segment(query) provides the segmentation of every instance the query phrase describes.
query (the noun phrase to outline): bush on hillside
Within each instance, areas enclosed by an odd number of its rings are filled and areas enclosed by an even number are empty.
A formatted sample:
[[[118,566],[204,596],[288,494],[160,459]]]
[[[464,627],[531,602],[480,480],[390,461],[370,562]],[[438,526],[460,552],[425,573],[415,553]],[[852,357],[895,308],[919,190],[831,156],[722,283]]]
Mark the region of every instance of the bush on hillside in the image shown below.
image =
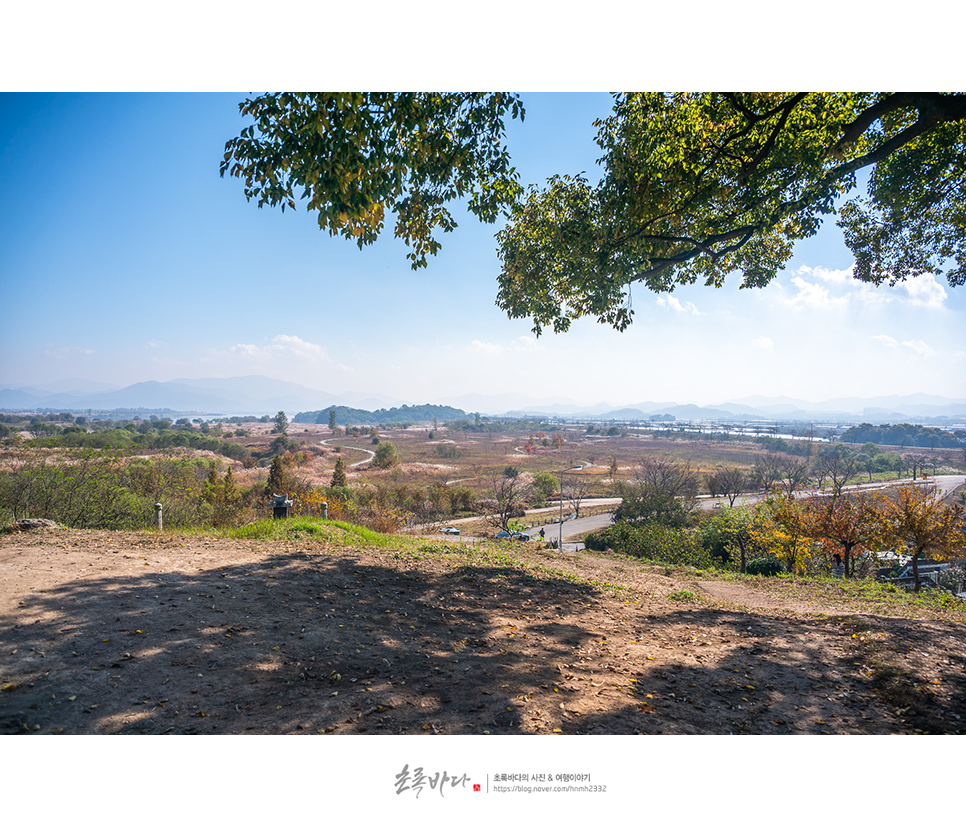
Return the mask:
[[[775,557],[770,555],[753,559],[747,563],[746,572],[751,575],[768,576],[775,576],[784,572],[785,568],[781,561]]]
[[[588,534],[585,538],[585,547],[596,551],[610,549],[640,559],[668,564],[685,564],[700,567],[711,567],[711,557],[697,544],[693,530],[670,527],[656,523],[638,524],[619,522],[606,529]]]

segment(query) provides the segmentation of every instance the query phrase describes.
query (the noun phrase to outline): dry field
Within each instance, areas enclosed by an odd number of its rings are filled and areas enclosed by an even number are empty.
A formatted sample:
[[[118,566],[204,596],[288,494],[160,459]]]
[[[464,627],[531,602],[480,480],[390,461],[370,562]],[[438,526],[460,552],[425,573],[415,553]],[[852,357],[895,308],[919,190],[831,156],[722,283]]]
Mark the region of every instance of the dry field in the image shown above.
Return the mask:
[[[560,471],[580,463],[584,468],[578,473],[567,473],[566,478],[578,477],[592,483],[595,495],[610,495],[610,461],[616,457],[619,477],[630,477],[639,458],[654,455],[689,461],[699,471],[711,471],[720,465],[733,464],[750,467],[763,450],[749,442],[711,442],[701,439],[675,440],[654,438],[644,431],[631,431],[625,436],[586,435],[583,426],[571,426],[559,432],[564,444],[558,448],[542,446],[540,432],[491,433],[452,431],[440,426],[434,433],[430,426],[379,429],[379,439],[395,444],[403,466],[384,471],[368,463],[375,446],[368,436],[353,437],[333,434],[326,426],[292,423],[287,434],[314,457],[298,471],[321,485],[329,485],[338,455],[344,456],[350,486],[389,484],[427,487],[435,483],[462,483],[477,491],[485,491],[508,464],[528,472],[552,472],[559,477]],[[249,424],[252,437],[231,439],[242,444],[264,449],[272,436],[264,424]],[[458,457],[441,457],[436,448],[447,444],[458,448]],[[523,448],[533,438],[535,451],[528,455]],[[253,480],[260,470],[254,470],[247,477]],[[557,432],[546,432],[547,441]]]

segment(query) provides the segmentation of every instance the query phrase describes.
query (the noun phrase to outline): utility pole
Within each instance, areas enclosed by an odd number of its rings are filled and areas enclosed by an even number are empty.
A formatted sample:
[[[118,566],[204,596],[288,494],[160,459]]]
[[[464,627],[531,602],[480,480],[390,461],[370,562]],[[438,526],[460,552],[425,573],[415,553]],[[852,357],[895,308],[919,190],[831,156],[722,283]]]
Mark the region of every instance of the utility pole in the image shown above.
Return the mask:
[[[559,526],[558,547],[558,551],[562,553],[563,547],[563,476],[565,472],[583,469],[581,465],[572,466],[561,471],[560,488],[560,505]]]

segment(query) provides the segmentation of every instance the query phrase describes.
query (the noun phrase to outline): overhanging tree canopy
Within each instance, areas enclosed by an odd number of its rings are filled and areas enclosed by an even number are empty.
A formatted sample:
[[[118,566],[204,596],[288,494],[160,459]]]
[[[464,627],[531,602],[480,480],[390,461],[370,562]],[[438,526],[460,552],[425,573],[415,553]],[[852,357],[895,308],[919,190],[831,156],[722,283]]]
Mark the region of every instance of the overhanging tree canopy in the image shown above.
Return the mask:
[[[487,223],[508,211],[510,220],[496,236],[502,265],[497,303],[511,317],[532,317],[536,333],[548,326],[564,332],[575,318],[589,314],[622,330],[632,321],[625,289],[635,281],[661,293],[700,280],[719,287],[729,273],[741,273],[743,287],[766,286],[791,257],[794,243],[817,232],[823,217],[836,212],[836,200],[856,187],[856,172],[870,167],[868,195],[853,197],[840,208],[838,222],[856,259],[854,274],[859,280],[892,284],[922,272],[945,273],[950,286],[966,284],[966,95],[959,93],[629,93],[616,95],[612,115],[596,123],[604,176],[596,185],[583,176],[558,175],[523,195],[503,143],[505,118],[523,116],[521,101],[511,94],[357,94],[267,95],[240,105],[256,122],[228,144],[221,170],[246,180],[246,196],[263,204],[295,207],[295,189],[301,187],[309,209],[318,212],[320,227],[357,239],[360,247],[377,239],[387,209],[397,214],[395,233],[410,245],[414,269],[440,248],[433,231],[456,226],[444,203],[466,195],[470,210]]]
[[[436,230],[450,231],[457,225],[445,204],[454,199],[467,197],[469,210],[484,222],[494,222],[502,208],[513,204],[521,188],[503,144],[505,116],[524,118],[524,110],[518,97],[504,93],[282,93],[265,95],[240,103],[240,112],[255,121],[227,144],[219,171],[244,180],[246,198],[262,205],[296,208],[296,199],[304,199],[308,210],[317,213],[320,228],[357,241],[360,247],[375,242],[383,228],[387,210],[396,215],[395,234],[409,245],[413,268],[426,265],[428,254],[436,254],[441,246],[435,238]]]

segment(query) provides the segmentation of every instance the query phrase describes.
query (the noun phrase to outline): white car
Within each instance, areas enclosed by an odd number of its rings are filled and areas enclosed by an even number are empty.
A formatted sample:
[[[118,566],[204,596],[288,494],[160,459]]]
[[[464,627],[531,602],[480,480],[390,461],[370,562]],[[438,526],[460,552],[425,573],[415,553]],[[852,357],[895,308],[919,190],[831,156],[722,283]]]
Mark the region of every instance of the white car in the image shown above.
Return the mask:
[[[457,528],[449,526],[451,527],[444,527],[440,529],[440,532],[444,534],[456,535],[460,535],[460,530]]]

